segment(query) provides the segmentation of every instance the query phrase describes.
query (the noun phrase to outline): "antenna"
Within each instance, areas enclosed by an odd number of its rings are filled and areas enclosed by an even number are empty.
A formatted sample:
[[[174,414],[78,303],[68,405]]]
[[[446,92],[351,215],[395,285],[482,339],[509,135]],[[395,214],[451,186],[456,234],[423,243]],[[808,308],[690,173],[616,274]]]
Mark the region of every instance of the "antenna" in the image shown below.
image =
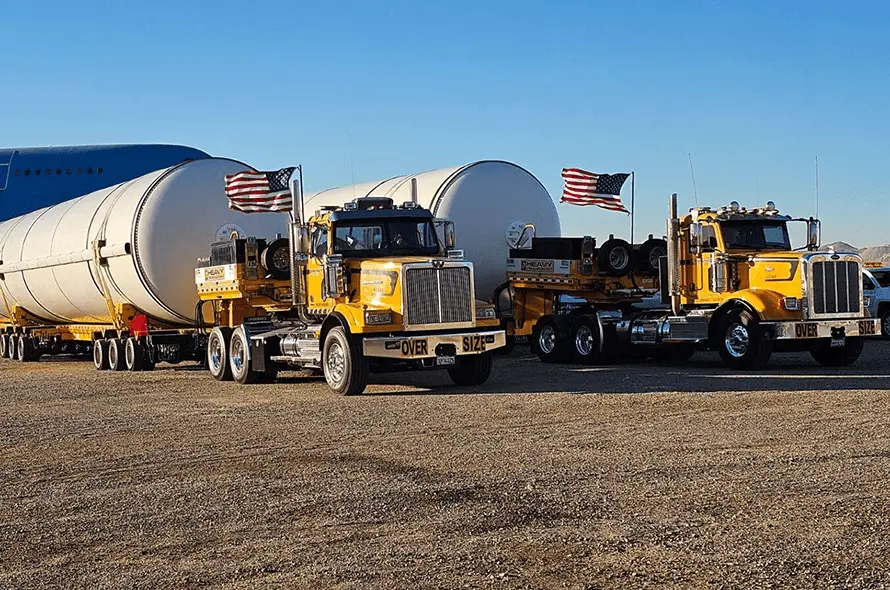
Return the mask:
[[[699,204],[697,196],[697,191],[692,160],[690,152],[688,155],[690,171],[693,187],[694,197],[697,208]]]
[[[814,168],[815,182],[815,216],[818,220],[819,216],[819,179],[818,160],[818,156],[815,156]]]

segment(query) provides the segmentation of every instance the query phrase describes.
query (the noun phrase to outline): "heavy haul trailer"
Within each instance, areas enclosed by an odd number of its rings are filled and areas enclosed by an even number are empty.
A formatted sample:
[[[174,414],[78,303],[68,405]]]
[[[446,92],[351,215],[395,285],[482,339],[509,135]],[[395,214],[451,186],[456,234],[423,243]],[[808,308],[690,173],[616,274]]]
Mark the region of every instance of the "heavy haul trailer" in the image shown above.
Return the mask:
[[[660,259],[667,253],[665,240],[651,237],[642,244],[634,245],[612,236],[598,248],[595,238],[557,238],[532,236],[528,247],[511,249],[507,265],[507,282],[495,292],[494,302],[503,301],[502,293],[509,294],[509,305],[498,310],[510,342],[517,337],[528,337],[533,350],[543,362],[559,362],[573,359],[582,363],[594,363],[615,351],[602,345],[607,338],[602,332],[611,325],[604,318],[621,317],[631,311],[632,305],[656,294]]]
[[[402,370],[444,368],[457,385],[479,385],[488,379],[492,366],[492,351],[504,346],[505,336],[492,305],[475,300],[473,267],[454,246],[453,223],[443,222],[444,244],[440,243],[433,214],[411,201],[396,207],[390,198],[364,197],[338,207],[324,207],[304,223],[301,204],[295,203],[289,239],[277,240],[262,250],[254,239],[214,244],[208,263],[195,269],[199,296],[204,304],[213,302],[216,326],[211,330],[207,347],[207,365],[213,378],[244,383],[273,380],[281,368],[321,369],[331,389],[348,396],[364,391],[369,373]]]
[[[819,250],[820,225],[817,219],[794,219],[780,214],[773,203],[747,211],[734,202],[720,209],[695,208],[682,218],[678,217],[676,194],[671,196],[666,257],[662,258],[658,278],[661,309],[638,309],[643,298],[586,305],[572,309],[549,308],[554,312],[541,314],[541,304],[522,295],[538,283],[528,283],[528,277],[515,277],[509,282],[513,292],[512,318],[535,318],[531,343],[543,360],[567,356],[570,350],[579,361],[594,362],[643,354],[682,359],[696,350],[716,350],[727,367],[739,370],[765,366],[773,352],[809,351],[815,360],[826,366],[846,366],[858,360],[866,337],[880,335],[880,321],[866,316],[862,288],[862,261],[857,254]],[[793,220],[807,223],[807,247],[802,251],[792,250],[786,225]],[[556,285],[546,292],[554,302],[571,291]],[[582,354],[592,347],[598,354]]]
[[[201,317],[196,317],[197,296],[194,285],[195,259],[206,253],[208,244],[233,234],[241,236],[270,234],[281,227],[281,215],[266,213],[247,216],[228,209],[221,178],[247,168],[243,163],[221,158],[209,158],[187,162],[0,223],[0,353],[26,362],[51,354],[93,354],[97,368],[148,370],[158,361],[203,360],[206,336]]]

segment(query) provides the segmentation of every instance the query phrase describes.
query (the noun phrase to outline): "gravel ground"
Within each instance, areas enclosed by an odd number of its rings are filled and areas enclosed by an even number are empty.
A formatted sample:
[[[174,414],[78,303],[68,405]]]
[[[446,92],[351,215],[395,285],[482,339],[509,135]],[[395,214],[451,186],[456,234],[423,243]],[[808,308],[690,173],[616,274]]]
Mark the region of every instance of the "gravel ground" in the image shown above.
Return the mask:
[[[96,373],[87,362],[0,363],[0,587],[162,588],[419,588],[587,588],[890,587],[890,372],[888,343],[873,343],[855,368],[826,370],[802,355],[777,356],[768,371],[727,374],[712,356],[701,354],[682,365],[643,363],[611,367],[546,366],[522,351],[498,360],[490,383],[475,392],[452,387],[443,372],[379,376],[364,397],[336,398],[319,379],[284,373],[283,383],[246,387],[215,383],[200,369],[166,366],[148,374]]]

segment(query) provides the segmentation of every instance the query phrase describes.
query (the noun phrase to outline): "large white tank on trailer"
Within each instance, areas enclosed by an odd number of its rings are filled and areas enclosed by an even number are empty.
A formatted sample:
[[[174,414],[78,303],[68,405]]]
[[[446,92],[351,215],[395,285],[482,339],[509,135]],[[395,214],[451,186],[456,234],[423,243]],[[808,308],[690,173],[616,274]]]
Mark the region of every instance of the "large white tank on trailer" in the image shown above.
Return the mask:
[[[515,244],[526,224],[535,224],[539,236],[560,236],[560,225],[555,205],[547,190],[534,175],[518,165],[503,161],[478,161],[463,166],[448,168],[322,191],[306,197],[306,211],[310,213],[322,205],[340,205],[355,198],[373,195],[392,197],[397,204],[411,200],[415,185],[419,204],[429,209],[438,217],[454,221],[456,225],[457,244],[474,264],[477,298],[488,299],[497,285],[504,282],[509,247]]]
[[[224,176],[250,167],[229,159],[212,158],[191,161],[0,223],[0,286],[4,298],[0,303],[0,317],[7,317],[14,305],[51,323],[107,323],[111,320],[104,292],[116,303],[128,303],[155,319],[175,324],[193,323],[197,299],[194,271],[198,257],[208,256],[211,243],[237,232],[243,236],[273,237],[286,231],[287,217],[281,213],[247,214],[229,210],[224,190]],[[104,263],[96,265],[97,253]]]

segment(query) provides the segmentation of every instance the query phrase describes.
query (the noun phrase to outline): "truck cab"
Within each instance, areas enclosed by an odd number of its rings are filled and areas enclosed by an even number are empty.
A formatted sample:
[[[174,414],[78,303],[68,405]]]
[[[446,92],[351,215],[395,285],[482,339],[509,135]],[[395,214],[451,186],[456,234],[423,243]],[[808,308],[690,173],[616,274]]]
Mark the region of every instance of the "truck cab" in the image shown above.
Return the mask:
[[[454,245],[454,224],[434,219],[432,213],[410,202],[397,207],[390,198],[364,197],[338,207],[322,207],[304,223],[297,212],[289,239],[278,239],[241,258],[245,261],[223,273],[213,260],[195,276],[202,301],[227,300],[241,308],[259,309],[261,313],[220,313],[208,346],[208,365],[216,379],[233,378],[241,382],[266,379],[284,367],[321,369],[332,389],[347,395],[364,391],[368,373],[411,369],[444,368],[459,385],[480,385],[491,372],[491,351],[504,346],[505,338],[492,305],[475,299],[473,266]],[[235,282],[218,282],[217,277],[235,277]],[[255,268],[252,279],[246,278],[250,268]]]

